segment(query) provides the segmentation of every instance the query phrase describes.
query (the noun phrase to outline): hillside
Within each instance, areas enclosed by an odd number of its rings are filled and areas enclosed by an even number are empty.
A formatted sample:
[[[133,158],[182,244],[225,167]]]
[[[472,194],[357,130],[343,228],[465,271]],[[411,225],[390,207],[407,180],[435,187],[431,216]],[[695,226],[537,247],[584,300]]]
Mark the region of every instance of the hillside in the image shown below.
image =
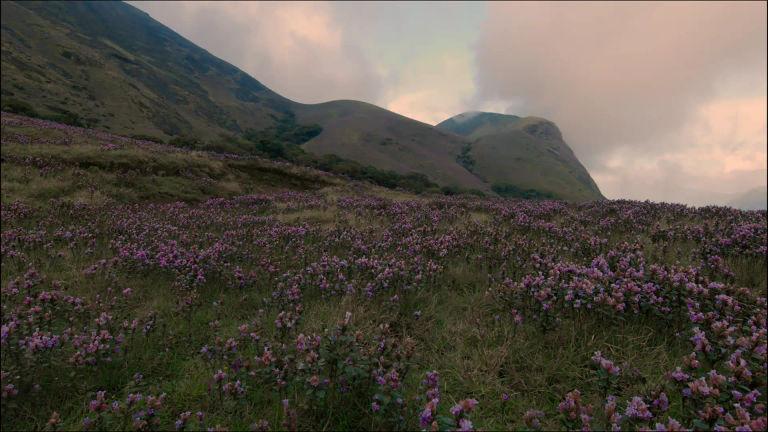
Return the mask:
[[[323,177],[257,160],[199,153],[95,131],[3,114],[2,193],[0,200],[2,417],[2,431],[248,431],[665,430],[766,430],[766,212],[613,200],[585,204],[460,196],[397,197],[324,187]],[[279,186],[299,179],[293,190],[270,190],[269,172],[280,174]],[[721,418],[700,415],[717,403]],[[730,398],[723,404],[705,390]]]
[[[422,173],[439,186],[490,193],[494,183],[537,191],[536,196],[579,200],[600,199],[599,190],[568,147],[559,139],[541,146],[542,137],[517,127],[507,131],[508,116],[496,115],[495,120],[468,133],[443,126],[448,132],[366,103],[354,101],[335,101],[311,105],[294,102],[274,92],[244,72],[205,51],[132,6],[121,2],[2,2],[2,109],[141,138],[158,138],[166,141],[183,135],[210,142],[274,129],[293,131],[304,142],[303,149],[316,155],[334,155],[402,175]],[[473,167],[467,164],[468,155],[477,162]],[[512,135],[499,137],[501,129]]]
[[[747,210],[765,210],[768,206],[768,188],[765,186],[754,188],[749,190],[732,199],[728,204],[729,206],[740,209]]]
[[[517,195],[527,193],[532,195],[578,201],[603,199],[602,195],[589,174],[563,139],[561,132],[553,122],[537,117],[521,117],[494,113],[473,112],[457,115],[438,124],[436,128],[462,136],[471,141],[465,156],[473,172],[490,184],[495,185],[494,190],[501,194]]]
[[[10,100],[24,101],[41,113],[59,115],[71,112],[82,118],[85,123],[120,134],[144,134],[166,138],[181,134],[214,137],[223,132],[237,133],[247,128],[264,128],[274,124],[274,118],[289,110],[291,102],[273,92],[248,75],[193,44],[132,6],[118,2],[2,2],[2,97],[4,106]]]
[[[321,104],[297,106],[296,111],[300,123],[317,123],[323,125],[323,132],[303,145],[307,151],[319,154],[336,154],[342,157],[401,173],[415,172],[426,173],[432,180],[441,185],[456,185],[468,189],[489,190],[488,185],[458,163],[456,159],[465,143],[461,138],[443,132],[425,124],[370,104],[354,101],[335,101]]]
[[[27,204],[40,205],[52,200],[97,204],[108,202],[124,203],[185,201],[197,202],[216,197],[228,197],[279,190],[309,191],[329,187],[345,187],[349,183],[342,178],[319,171],[257,157],[194,151],[148,141],[11,114],[3,112],[1,117],[2,129],[2,185],[1,196],[4,203],[19,201]]]
[[[368,104],[352,101],[338,101],[314,105],[299,104],[282,97],[235,67],[211,55],[137,9],[124,3],[24,3],[2,2],[2,94],[4,107],[11,101],[28,104],[39,114],[78,117],[83,124],[125,135],[145,135],[167,139],[179,135],[192,135],[206,139],[215,139],[221,134],[239,134],[248,129],[260,130],[281,123],[319,124],[323,129],[321,135],[307,145],[307,150],[320,154],[334,154],[402,174],[421,171],[439,184],[487,190],[488,186],[454,162],[461,145],[459,141],[427,125]]]

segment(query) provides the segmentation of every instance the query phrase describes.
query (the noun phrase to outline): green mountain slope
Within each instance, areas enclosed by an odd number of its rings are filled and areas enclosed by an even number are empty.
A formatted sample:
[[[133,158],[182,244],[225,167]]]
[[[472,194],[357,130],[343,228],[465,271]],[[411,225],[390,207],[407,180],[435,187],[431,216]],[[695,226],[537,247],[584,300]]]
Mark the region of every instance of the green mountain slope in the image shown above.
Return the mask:
[[[193,44],[132,6],[118,2],[2,2],[2,102],[14,99],[29,103],[40,113],[55,114],[67,111],[76,113],[96,127],[124,134],[144,134],[167,137],[185,133],[211,138],[222,132],[239,132],[247,128],[263,128],[274,124],[274,118],[290,110],[290,101],[273,92],[248,75]]]
[[[555,124],[545,119],[534,117],[522,117],[493,113],[471,112],[458,115],[438,124],[437,128],[465,137],[471,142],[465,154],[473,172],[486,181],[494,185],[494,190],[502,194],[520,195],[526,192],[535,196],[552,197],[577,201],[603,199],[602,195],[589,174],[563,139],[561,133]]]
[[[461,147],[460,139],[448,135],[430,126],[365,103],[350,101],[338,101],[314,105],[296,103],[277,94],[235,67],[211,55],[132,6],[119,2],[68,3],[54,2],[2,2],[2,89],[3,107],[11,100],[30,104],[41,115],[75,114],[84,120],[84,124],[116,133],[149,135],[166,139],[178,135],[191,135],[211,140],[223,133],[239,134],[248,129],[263,129],[287,122],[322,125],[322,133],[306,145],[306,149],[317,154],[335,154],[362,163],[402,173],[421,172],[439,184],[487,190],[488,186],[454,161]]]
[[[374,105],[356,101],[334,101],[322,104],[297,106],[295,109],[299,123],[317,123],[323,125],[323,132],[302,146],[307,150],[317,154],[336,154],[342,157],[400,173],[417,172],[425,173],[434,181],[441,185],[454,185],[471,189],[488,190],[488,185],[455,161],[466,141],[461,138],[441,131],[431,126],[383,109]]]
[[[564,142],[549,143],[560,154],[554,158],[536,144],[523,145],[526,139],[541,140],[535,133],[509,126],[509,116],[485,114],[477,125],[469,124],[471,130],[434,127],[363,102],[336,101],[312,105],[301,104],[282,97],[237,68],[208,53],[131,5],[119,2],[2,2],[2,107],[7,110],[59,119],[77,119],[75,123],[123,135],[142,135],[167,139],[184,134],[204,140],[217,140],[222,135],[242,135],[249,131],[320,125],[319,134],[309,134],[303,149],[318,155],[334,154],[363,164],[403,174],[420,172],[439,185],[490,192],[492,183],[504,182],[548,192],[544,195],[577,200],[600,198],[599,191]],[[522,136],[513,138],[516,146],[506,145],[497,135],[502,130]]]
[[[153,142],[129,138],[97,130],[77,127],[2,112],[0,118],[2,126],[0,152],[2,188],[0,192],[3,203],[10,203],[18,200],[27,204],[42,205],[53,199],[75,202],[104,203],[109,200],[122,203],[139,202],[172,202],[176,201],[199,202],[212,198],[231,197],[278,190],[315,190],[327,187],[346,187],[353,184],[340,177],[308,168],[257,157],[196,151]]]

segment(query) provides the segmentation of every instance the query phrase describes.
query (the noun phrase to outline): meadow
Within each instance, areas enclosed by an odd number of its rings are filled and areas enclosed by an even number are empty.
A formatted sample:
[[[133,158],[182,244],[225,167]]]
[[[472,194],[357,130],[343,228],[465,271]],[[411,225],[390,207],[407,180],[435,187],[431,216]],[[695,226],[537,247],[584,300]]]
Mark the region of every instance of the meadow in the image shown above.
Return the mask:
[[[600,201],[579,204],[556,201],[406,194],[363,187],[323,173],[258,159],[196,152],[3,113],[2,156],[2,430],[553,430],[766,430],[766,302],[767,212],[630,201]]]

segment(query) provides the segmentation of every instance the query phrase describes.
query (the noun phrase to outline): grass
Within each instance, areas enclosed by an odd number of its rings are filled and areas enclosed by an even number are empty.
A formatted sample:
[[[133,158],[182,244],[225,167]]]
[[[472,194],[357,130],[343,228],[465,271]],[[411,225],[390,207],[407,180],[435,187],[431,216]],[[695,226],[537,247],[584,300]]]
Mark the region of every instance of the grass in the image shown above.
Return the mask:
[[[52,199],[65,199],[91,203],[101,203],[111,200],[124,203],[135,202],[202,201],[211,197],[228,197],[278,189],[310,190],[343,183],[338,179],[313,170],[256,158],[219,158],[203,152],[184,151],[161,147],[163,150],[138,147],[126,147],[105,151],[95,139],[84,138],[68,145],[61,145],[68,139],[65,131],[3,125],[4,141],[2,147],[2,198],[4,202],[21,201],[40,204]],[[36,142],[32,145],[19,143],[17,136],[23,136]]]
[[[440,371],[442,410],[467,397],[481,402],[472,422],[486,430],[523,429],[522,414],[532,407],[546,411],[544,429],[559,429],[557,406],[567,392],[579,388],[585,401],[599,411],[605,398],[590,357],[599,350],[624,370],[614,391],[624,399],[663,388],[668,390],[675,419],[689,414],[664,377],[692,349],[681,320],[662,320],[648,313],[613,315],[562,309],[555,325],[545,328],[531,311],[521,325],[515,324],[502,282],[507,278],[515,282],[544,270],[534,266],[533,255],[589,266],[594,256],[623,251],[626,242],[634,242],[649,264],[700,267],[703,248],[719,237],[686,237],[690,229],[708,224],[724,231],[757,225],[744,248],[765,237],[764,213],[620,202],[579,205],[557,202],[421,196],[349,182],[311,170],[254,158],[234,158],[88,134],[4,124],[2,134],[3,267],[0,271],[4,325],[12,320],[12,311],[29,313],[21,295],[11,295],[11,287],[34,267],[45,279],[29,288],[30,298],[57,286],[62,295],[81,297],[87,306],[73,313],[63,302],[53,312],[54,319],[34,322],[43,330],[61,334],[67,326],[89,334],[102,311],[115,316],[112,331],[127,333],[123,352],[89,367],[71,364],[72,346],[26,358],[4,345],[1,364],[19,390],[19,397],[3,399],[2,430],[43,430],[53,411],[60,413],[62,430],[80,429],[97,390],[123,402],[130,393],[168,394],[158,417],[160,428],[167,430],[184,410],[205,412],[205,426],[243,430],[262,419],[278,430],[286,418],[281,401],[285,399],[299,412],[298,427],[311,430],[416,429],[425,402],[421,381],[428,370]],[[333,390],[321,397],[310,388],[301,368],[287,368],[286,385],[277,387],[275,377],[237,375],[249,386],[242,398],[220,397],[211,378],[220,369],[236,375],[233,356],[207,361],[200,352],[203,346],[221,346],[245,324],[280,355],[283,346],[294,347],[299,334],[323,336],[322,374],[341,380],[332,367],[359,355],[351,364],[402,372],[403,419],[373,415],[370,402],[379,389],[368,376],[348,393]],[[128,243],[156,253],[172,241],[179,243],[172,251],[193,253],[195,264],[205,268],[205,282],[196,285],[170,269],[123,257],[113,266],[109,264]],[[704,268],[709,278],[759,293],[766,291],[765,254],[724,250],[725,262],[735,275],[729,276]],[[301,318],[290,332],[275,326],[282,312],[296,312],[296,302],[283,298],[293,284],[301,286]],[[239,338],[238,355],[253,366],[265,347]],[[350,311],[355,347],[345,352],[344,337],[333,332]],[[124,331],[122,320],[155,323],[148,335]],[[131,429],[131,420],[118,416],[97,427],[112,430]],[[244,288],[236,287],[236,267],[250,278]],[[388,282],[369,298],[365,285]],[[296,366],[300,355],[289,354],[279,359]],[[20,332],[28,336],[35,328],[22,324]],[[608,426],[596,413],[595,428]],[[128,287],[134,292],[127,299],[119,294]],[[755,384],[765,378],[755,369]]]
[[[389,322],[398,334],[413,338],[420,349],[414,364],[415,371],[434,369],[441,371],[444,399],[452,403],[469,394],[481,400],[484,428],[491,430],[519,428],[522,413],[530,407],[556,406],[563,394],[577,387],[591,396],[588,401],[600,405],[600,396],[589,366],[591,354],[599,349],[616,361],[637,370],[636,375],[622,382],[622,394],[641,393],[663,382],[658,371],[671,370],[687,349],[660,324],[642,319],[619,324],[584,315],[565,319],[555,331],[543,333],[534,322],[516,328],[507,316],[495,319],[496,302],[486,294],[487,280],[482,267],[457,261],[432,283],[429,290],[406,291],[396,306],[386,300],[370,301],[360,296],[345,296],[331,300],[315,295],[305,298],[306,311],[299,332],[320,334],[350,310],[361,332],[372,332],[380,322]],[[278,426],[282,419],[278,393],[253,390],[244,402],[219,404],[208,395],[207,385],[213,371],[199,358],[199,347],[211,341],[211,322],[218,321],[217,334],[234,334],[238,324],[264,316],[263,338],[273,337],[274,328],[269,325],[279,308],[262,304],[261,297],[269,294],[268,290],[239,293],[226,289],[223,281],[212,279],[201,288],[199,306],[180,315],[176,310],[177,295],[168,276],[157,272],[117,274],[113,277],[96,276],[82,281],[81,272],[98,258],[111,256],[105,238],[89,257],[76,249],[62,260],[50,260],[44,251],[33,252],[31,259],[50,279],[67,281],[72,293],[89,297],[110,287],[130,286],[136,292],[127,308],[138,316],[157,311],[162,331],[133,343],[126,358],[91,373],[80,372],[64,377],[55,370],[39,369],[39,381],[49,385],[46,395],[19,405],[4,427],[41,429],[46,418],[39,415],[56,410],[64,417],[63,429],[77,428],[86,412],[82,397],[72,398],[63,394],[85,395],[105,388],[109,394],[126,394],[139,389],[154,393],[167,392],[170,396],[161,419],[167,425],[175,419],[169,414],[196,405],[209,414],[208,425],[223,424],[234,430],[247,428],[254,419],[263,418]],[[364,418],[356,419],[338,411],[317,412],[304,419],[306,427],[333,429],[377,428],[383,426]],[[293,226],[307,223],[329,229],[340,211],[332,206],[323,210],[277,209],[276,219]],[[493,223],[485,213],[475,212],[445,226],[460,226],[470,221],[486,226]],[[2,279],[3,287],[18,272],[10,266],[3,266]],[[412,375],[406,383],[409,393],[417,393],[419,375]],[[131,379],[135,372],[142,372],[146,384],[136,385]],[[506,391],[513,397],[504,404],[498,396]],[[77,225],[76,219],[62,220],[62,226]],[[558,428],[558,424],[549,422],[544,427]],[[412,314],[422,311],[419,320]]]

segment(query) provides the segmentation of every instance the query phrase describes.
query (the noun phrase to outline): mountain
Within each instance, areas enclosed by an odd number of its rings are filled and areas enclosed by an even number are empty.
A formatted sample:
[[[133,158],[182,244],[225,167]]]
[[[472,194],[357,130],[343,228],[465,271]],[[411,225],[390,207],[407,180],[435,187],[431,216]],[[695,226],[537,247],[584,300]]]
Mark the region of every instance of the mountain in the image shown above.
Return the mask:
[[[128,4],[116,2],[2,2],[2,96],[4,101],[16,99],[30,104],[37,111],[44,114],[76,113],[89,124],[121,134],[144,134],[166,138],[184,133],[211,138],[223,132],[237,133],[249,128],[265,128],[290,111],[292,102],[275,93],[245,73],[210,54]]]
[[[762,186],[747,191],[733,199],[727,204],[730,206],[736,208],[747,210],[766,210],[768,207],[768,187]]]
[[[334,154],[379,168],[392,170],[400,173],[417,172],[425,173],[434,181],[441,185],[455,185],[469,189],[488,190],[489,186],[456,161],[465,143],[462,138],[441,131],[431,126],[367,103],[355,101],[335,101],[314,105],[303,105],[295,108],[299,122],[321,124],[324,132],[302,145],[306,150],[318,154]]]
[[[536,196],[581,200],[602,198],[588,174],[559,137],[554,140],[542,136],[536,125],[551,125],[543,120],[526,128],[507,128],[510,116],[482,114],[489,123],[468,133],[463,129],[436,128],[367,103],[343,100],[317,104],[303,104],[284,98],[244,72],[200,48],[136,8],[123,2],[3,2],[2,7],[2,109],[105,130],[117,134],[167,140],[177,136],[190,136],[207,141],[221,140],[223,136],[242,136],[248,132],[292,128],[312,133],[300,134],[303,149],[317,155],[333,154],[359,163],[402,174],[421,173],[439,185],[491,192],[494,182],[503,195],[522,196],[534,190]],[[489,119],[499,117],[499,125]]]
[[[603,199],[599,189],[587,171],[564,140],[560,131],[553,122],[537,117],[526,117],[484,112],[468,112],[457,115],[438,124],[437,128],[463,137],[469,141],[464,152],[465,163],[471,166],[471,170],[485,181],[493,185],[497,193],[525,194],[579,201]]]

